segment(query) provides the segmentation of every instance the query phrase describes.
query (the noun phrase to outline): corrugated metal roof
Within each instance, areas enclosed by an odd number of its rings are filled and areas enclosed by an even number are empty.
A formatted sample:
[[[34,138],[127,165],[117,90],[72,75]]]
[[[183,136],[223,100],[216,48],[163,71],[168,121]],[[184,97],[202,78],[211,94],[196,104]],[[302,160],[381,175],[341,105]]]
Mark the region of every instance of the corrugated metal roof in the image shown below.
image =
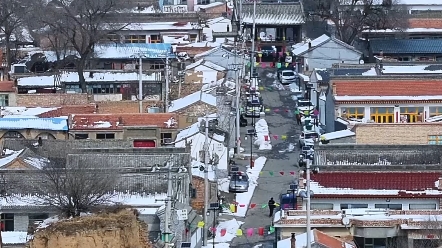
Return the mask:
[[[0,129],[7,130],[15,130],[30,129],[45,130],[66,131],[68,130],[67,119],[65,118],[0,118]]]
[[[299,3],[271,3],[273,4],[258,3],[256,7],[255,23],[258,24],[287,25],[293,25],[300,24],[304,23],[304,19],[302,7]],[[249,24],[253,23],[253,4],[243,4],[243,22]]]
[[[442,53],[442,39],[384,39],[386,40],[378,39],[370,40],[370,46],[373,53],[378,54],[382,50],[384,54],[438,54]]]

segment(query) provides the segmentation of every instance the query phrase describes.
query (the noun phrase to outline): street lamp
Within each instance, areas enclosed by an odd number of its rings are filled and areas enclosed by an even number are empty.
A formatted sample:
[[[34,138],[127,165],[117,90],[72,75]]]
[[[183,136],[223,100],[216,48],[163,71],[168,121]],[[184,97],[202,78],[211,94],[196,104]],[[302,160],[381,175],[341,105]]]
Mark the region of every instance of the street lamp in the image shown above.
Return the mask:
[[[255,137],[256,133],[255,128],[251,129],[248,129],[247,131],[247,135],[251,136],[250,137],[250,143],[251,147],[250,152],[250,168],[252,169],[254,167],[253,154],[253,137]]]

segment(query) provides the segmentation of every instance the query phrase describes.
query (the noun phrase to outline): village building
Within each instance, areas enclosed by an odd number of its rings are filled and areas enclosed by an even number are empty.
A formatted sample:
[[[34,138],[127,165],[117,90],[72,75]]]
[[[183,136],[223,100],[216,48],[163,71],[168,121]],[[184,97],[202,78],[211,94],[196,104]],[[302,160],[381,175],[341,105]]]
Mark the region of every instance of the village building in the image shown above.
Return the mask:
[[[134,147],[148,147],[150,148],[163,146],[172,143],[177,132],[178,128],[178,122],[177,115],[173,113],[146,113],[144,114],[78,114],[69,116],[69,134],[70,138],[76,139],[119,140],[123,139],[132,141]]]
[[[356,119],[381,123],[405,123],[422,122],[431,117],[441,115],[442,111],[442,89],[440,86],[442,82],[436,76],[421,76],[417,79],[404,76],[388,76],[384,75],[379,77],[370,76],[358,77],[334,77],[330,82],[332,89],[335,106],[336,117],[341,117],[345,119]]]
[[[338,238],[329,235],[316,229],[310,230],[310,235],[312,243],[312,248],[321,248],[325,247],[330,248],[357,248],[351,241],[342,240]],[[302,248],[306,247],[307,241],[307,233],[303,233],[299,234],[295,233],[292,233],[290,238],[284,239],[277,242],[277,247],[296,248]]]
[[[169,112],[177,114],[178,122],[178,128],[185,128],[197,122],[199,117],[201,117],[208,113],[212,113],[216,111],[217,107],[217,100],[216,96],[206,93],[201,90],[181,98],[173,101],[168,109]]]

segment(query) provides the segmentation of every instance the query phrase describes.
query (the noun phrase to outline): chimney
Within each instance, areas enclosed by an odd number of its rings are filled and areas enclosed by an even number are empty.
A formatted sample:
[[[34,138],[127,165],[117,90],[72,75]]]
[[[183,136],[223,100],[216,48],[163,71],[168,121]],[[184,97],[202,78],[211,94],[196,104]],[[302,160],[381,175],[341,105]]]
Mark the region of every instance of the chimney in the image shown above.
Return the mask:
[[[296,248],[296,239],[295,235],[297,235],[295,233],[291,233],[291,241],[290,239],[291,243],[291,247],[289,248]]]
[[[312,45],[310,41],[308,44],[308,49],[311,49],[312,47]]]

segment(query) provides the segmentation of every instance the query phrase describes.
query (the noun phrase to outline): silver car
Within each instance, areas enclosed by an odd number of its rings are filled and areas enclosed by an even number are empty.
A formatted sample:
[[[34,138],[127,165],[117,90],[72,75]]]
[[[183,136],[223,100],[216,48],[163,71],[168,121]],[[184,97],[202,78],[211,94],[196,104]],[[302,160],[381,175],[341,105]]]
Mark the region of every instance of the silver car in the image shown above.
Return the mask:
[[[280,79],[282,84],[288,84],[295,83],[296,81],[297,75],[294,71],[290,70],[283,70],[280,74]]]
[[[233,193],[242,192],[247,192],[249,187],[249,178],[246,173],[242,172],[236,172],[230,176],[229,191],[229,192]]]

